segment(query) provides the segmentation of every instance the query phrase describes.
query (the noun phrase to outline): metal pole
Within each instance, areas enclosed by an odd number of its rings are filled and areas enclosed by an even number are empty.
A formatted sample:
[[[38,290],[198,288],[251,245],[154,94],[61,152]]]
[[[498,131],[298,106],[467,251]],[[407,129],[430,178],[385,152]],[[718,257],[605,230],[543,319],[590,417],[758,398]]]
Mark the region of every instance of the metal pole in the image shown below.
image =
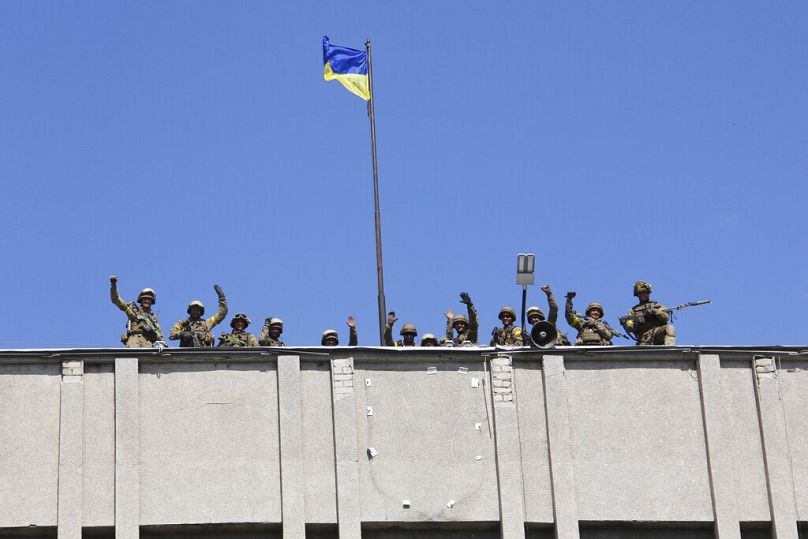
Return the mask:
[[[380,345],[384,345],[384,332],[386,321],[386,304],[384,292],[383,267],[381,235],[381,222],[379,204],[378,171],[377,161],[375,115],[372,68],[371,43],[369,37],[366,44],[368,67],[368,78],[370,97],[368,101],[368,114],[370,121],[374,202],[375,239],[376,243],[376,255],[378,299],[379,333]]]
[[[523,334],[524,334],[526,327],[526,301],[527,287],[523,285],[522,295],[521,318],[521,326]]]

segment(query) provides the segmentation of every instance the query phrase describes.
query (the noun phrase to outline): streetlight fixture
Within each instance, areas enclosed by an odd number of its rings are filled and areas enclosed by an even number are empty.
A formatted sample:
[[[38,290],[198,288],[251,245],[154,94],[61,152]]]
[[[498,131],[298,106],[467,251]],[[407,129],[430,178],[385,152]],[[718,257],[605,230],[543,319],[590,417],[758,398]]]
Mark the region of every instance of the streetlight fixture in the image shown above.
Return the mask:
[[[527,287],[534,284],[535,260],[535,255],[531,253],[527,254],[523,253],[519,253],[517,257],[517,284],[522,286],[521,326],[524,333],[525,329],[525,319],[526,303]]]

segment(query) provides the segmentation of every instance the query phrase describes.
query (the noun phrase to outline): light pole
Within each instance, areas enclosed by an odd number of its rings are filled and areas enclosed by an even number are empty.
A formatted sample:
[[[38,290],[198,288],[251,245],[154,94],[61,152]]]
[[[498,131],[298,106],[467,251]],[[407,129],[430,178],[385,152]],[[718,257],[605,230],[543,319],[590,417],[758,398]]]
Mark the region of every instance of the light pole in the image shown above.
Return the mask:
[[[535,258],[535,254],[528,254],[520,253],[517,257],[517,284],[522,286],[521,326],[523,334],[525,330],[526,295],[528,286],[534,284]]]

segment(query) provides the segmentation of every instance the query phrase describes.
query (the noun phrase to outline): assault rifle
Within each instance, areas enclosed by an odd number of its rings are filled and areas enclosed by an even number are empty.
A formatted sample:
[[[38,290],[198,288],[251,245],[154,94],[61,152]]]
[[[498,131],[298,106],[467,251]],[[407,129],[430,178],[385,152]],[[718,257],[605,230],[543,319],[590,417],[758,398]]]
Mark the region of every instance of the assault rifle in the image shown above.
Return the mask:
[[[199,337],[198,333],[194,331],[192,327],[190,322],[186,320],[186,331],[191,334],[192,342],[194,348],[198,348],[202,347]]]
[[[596,319],[580,313],[573,311],[573,315],[580,320],[583,325],[592,324],[596,322],[599,322],[611,333],[612,337],[620,337],[628,339],[629,337],[610,325],[603,319]]]
[[[244,342],[243,342],[237,337],[231,334],[224,333],[220,335],[220,341],[219,346],[232,346],[239,347],[244,346]]]
[[[133,302],[129,306],[135,314],[137,322],[143,327],[144,332],[144,336],[153,341],[158,340],[158,330],[154,323],[149,315]]]
[[[703,305],[712,303],[710,299],[706,300],[695,301],[684,303],[671,308],[664,309],[666,312],[671,313],[674,311],[679,311],[691,307]]]
[[[628,322],[631,321],[633,326],[645,323],[649,312],[652,308],[652,303],[648,303],[637,309],[638,312],[620,317],[619,320],[622,327],[624,327],[629,334],[634,334],[635,332],[626,327]],[[674,316],[673,313],[687,308],[701,305],[710,304],[712,300],[702,300],[684,303],[670,308],[660,309],[663,311],[669,313],[672,321]]]

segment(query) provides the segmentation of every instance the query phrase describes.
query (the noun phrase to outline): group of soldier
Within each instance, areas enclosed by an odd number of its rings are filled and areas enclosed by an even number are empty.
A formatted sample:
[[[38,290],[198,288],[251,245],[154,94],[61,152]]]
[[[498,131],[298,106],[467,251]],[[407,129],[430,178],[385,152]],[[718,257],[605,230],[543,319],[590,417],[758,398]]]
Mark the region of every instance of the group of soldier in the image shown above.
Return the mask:
[[[644,281],[636,281],[633,291],[639,302],[620,321],[622,327],[640,345],[675,345],[675,328],[670,322],[670,310],[650,299],[651,286]],[[135,302],[127,303],[118,293],[116,276],[110,276],[110,294],[112,302],[127,315],[126,331],[121,337],[122,344],[130,348],[166,346],[157,316],[152,307],[156,302],[156,292],[150,288],[142,289]],[[212,329],[224,320],[228,312],[227,300],[221,286],[214,285],[218,300],[218,311],[208,319],[204,318],[205,306],[200,300],[192,301],[187,308],[188,317],[175,323],[168,334],[169,340],[178,340],[180,347],[212,347],[216,343]],[[573,310],[574,291],[566,294],[565,317],[569,325],[576,330],[575,345],[598,346],[611,346],[613,337],[625,335],[604,321],[604,307],[599,303],[590,303],[582,315]],[[446,312],[446,334],[440,339],[430,332],[422,336],[420,346],[478,346],[478,320],[477,311],[468,293],[461,292],[460,301],[466,305],[467,314],[455,314],[451,309]],[[220,333],[218,345],[226,347],[282,346],[283,320],[272,317],[266,318],[258,338],[246,330],[252,321],[244,314],[239,312],[230,321],[231,332]],[[531,344],[531,332],[516,324],[516,311],[507,305],[497,315],[503,326],[493,328],[490,346],[527,346]],[[389,312],[384,333],[384,345],[389,346],[417,346],[418,329],[411,323],[404,324],[400,331],[401,340],[394,341],[392,334],[397,319],[394,312]],[[526,310],[527,321],[532,326],[541,323],[557,324],[558,306],[549,285],[541,287],[547,298],[549,308],[547,317],[539,307],[533,306]],[[321,346],[339,346],[339,338],[336,330],[328,329],[321,334]],[[355,319],[350,315],[347,320],[349,331],[349,346],[357,346],[358,340]],[[554,344],[571,345],[566,333],[557,330]]]

